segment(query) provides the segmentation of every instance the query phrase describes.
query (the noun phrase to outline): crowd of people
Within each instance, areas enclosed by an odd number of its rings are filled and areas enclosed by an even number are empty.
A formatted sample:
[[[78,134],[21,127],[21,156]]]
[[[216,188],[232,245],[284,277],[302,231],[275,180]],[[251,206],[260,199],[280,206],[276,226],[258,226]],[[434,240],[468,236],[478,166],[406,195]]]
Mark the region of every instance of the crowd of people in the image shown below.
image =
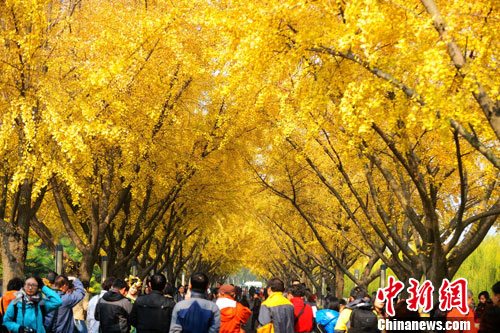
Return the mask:
[[[365,289],[356,286],[351,292],[347,300],[327,295],[318,307],[315,296],[301,281],[293,281],[289,287],[279,278],[273,278],[268,281],[266,288],[252,288],[245,290],[230,284],[219,284],[213,289],[209,289],[209,278],[203,273],[199,272],[192,275],[188,286],[173,287],[163,274],[154,274],[143,281],[134,277],[124,279],[109,277],[103,281],[101,292],[91,298],[87,284],[74,277],[68,277],[50,272],[45,278],[30,277],[25,280],[14,278],[10,280],[0,302],[1,332],[20,333],[130,333],[176,332],[193,333],[241,333],[246,332],[269,333],[372,333],[399,332],[394,329],[380,329],[379,323],[381,319],[388,319],[383,302],[369,296]],[[486,290],[478,295],[478,304],[474,307],[474,297],[470,291],[467,296],[470,312],[464,315],[454,309],[446,313],[436,311],[426,314],[408,310],[405,300],[399,300],[395,305],[395,315],[390,318],[402,321],[433,317],[437,320],[467,320],[472,323],[469,332],[476,333],[498,332],[500,328],[500,281],[492,287],[492,298]]]

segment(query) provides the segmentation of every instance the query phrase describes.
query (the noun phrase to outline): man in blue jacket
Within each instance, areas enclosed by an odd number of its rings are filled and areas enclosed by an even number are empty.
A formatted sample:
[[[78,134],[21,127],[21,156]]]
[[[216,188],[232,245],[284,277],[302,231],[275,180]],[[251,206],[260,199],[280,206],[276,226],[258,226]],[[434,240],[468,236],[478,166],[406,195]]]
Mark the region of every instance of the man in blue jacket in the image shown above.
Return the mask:
[[[57,311],[47,314],[47,315],[44,321],[44,325],[47,333],[73,333],[75,330],[73,314],[73,307],[77,305],[85,296],[85,290],[80,280],[76,278],[72,280],[73,284],[72,290],[70,290],[70,282],[67,277],[60,275],[55,280],[53,285],[55,290],[56,288],[62,301],[62,304]]]
[[[190,282],[191,298],[180,302],[175,305],[172,315],[172,319],[170,329],[170,333],[218,333],[220,328],[220,311],[216,304],[206,299],[206,293],[209,283],[208,277],[203,273],[194,273],[191,277]]]
[[[48,287],[44,285],[40,278],[28,278],[25,283],[23,288],[16,294],[16,298],[10,303],[4,316],[4,325],[10,332],[23,333],[29,332],[46,333],[43,323],[43,316],[40,304],[43,298],[45,311],[48,313],[58,308],[62,303],[61,299],[57,293]],[[45,295],[44,299],[42,295]]]

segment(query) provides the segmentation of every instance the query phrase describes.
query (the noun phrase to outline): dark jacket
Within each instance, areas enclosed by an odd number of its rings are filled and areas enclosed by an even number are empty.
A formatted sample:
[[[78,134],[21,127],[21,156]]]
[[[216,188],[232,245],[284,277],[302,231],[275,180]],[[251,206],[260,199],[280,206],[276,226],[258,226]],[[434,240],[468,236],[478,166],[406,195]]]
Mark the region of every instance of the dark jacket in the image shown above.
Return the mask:
[[[164,333],[168,332],[171,323],[172,313],[175,303],[173,299],[165,297],[160,291],[153,290],[150,294],[139,296],[133,305],[130,320],[132,326],[136,327],[137,333]]]
[[[488,305],[481,316],[480,326],[479,329],[479,333],[489,333],[498,332],[498,328],[500,327],[500,302],[495,305],[492,304]]]
[[[130,330],[130,325],[129,318],[132,308],[131,302],[117,291],[113,290],[110,290],[100,299],[96,307],[95,314],[95,319],[100,322],[100,332],[105,333],[128,333]]]
[[[474,311],[476,321],[479,322],[479,320],[481,317],[481,316],[486,309],[487,307],[492,305],[492,301],[490,300],[488,300],[484,303],[479,303]]]

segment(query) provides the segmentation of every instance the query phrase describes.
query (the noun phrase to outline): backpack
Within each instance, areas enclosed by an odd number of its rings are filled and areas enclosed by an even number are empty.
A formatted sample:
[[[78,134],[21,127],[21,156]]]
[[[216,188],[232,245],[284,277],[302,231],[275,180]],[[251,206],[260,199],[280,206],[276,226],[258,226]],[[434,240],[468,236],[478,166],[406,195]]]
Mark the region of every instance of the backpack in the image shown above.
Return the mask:
[[[0,298],[0,333],[10,333],[7,329],[3,324],[3,316],[5,315],[6,309],[4,309],[2,299],[4,298]],[[37,317],[38,315],[39,310],[40,311],[42,316],[42,322],[46,314],[46,310],[44,304],[40,304],[35,307],[35,312]],[[18,314],[19,310],[17,305],[14,305],[13,311],[14,311],[13,321],[17,321]],[[26,304],[23,299],[22,302],[22,313],[23,317],[25,316],[26,308]]]
[[[353,308],[350,317],[350,326],[348,329],[349,333],[374,333],[379,332],[378,327],[378,319],[371,309],[364,307],[360,308]]]

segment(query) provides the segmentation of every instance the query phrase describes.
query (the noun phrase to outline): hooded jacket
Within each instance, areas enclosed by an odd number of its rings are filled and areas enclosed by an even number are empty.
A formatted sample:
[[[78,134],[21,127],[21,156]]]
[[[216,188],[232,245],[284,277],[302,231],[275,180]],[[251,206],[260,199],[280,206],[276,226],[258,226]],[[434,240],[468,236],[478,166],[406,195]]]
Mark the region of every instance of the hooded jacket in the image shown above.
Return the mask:
[[[105,294],[97,303],[94,318],[100,322],[99,331],[105,333],[128,333],[130,330],[129,316],[132,309],[132,305],[130,301],[116,290],[112,289]]]
[[[43,315],[40,307],[40,303],[29,303],[23,302],[23,293],[20,291],[16,293],[16,298],[10,303],[4,316],[4,325],[10,332],[18,332],[20,326],[22,326],[34,329],[38,333],[46,333],[45,329],[43,325]],[[46,296],[43,299],[45,310],[48,313],[58,308],[63,303],[55,291],[46,286],[42,286],[42,293]],[[14,307],[17,307],[17,318],[15,318],[15,312]]]
[[[241,326],[245,324],[250,317],[252,313],[250,309],[237,302],[229,296],[225,295],[217,298],[216,304],[220,311],[221,316],[221,320],[220,333],[241,333]]]

